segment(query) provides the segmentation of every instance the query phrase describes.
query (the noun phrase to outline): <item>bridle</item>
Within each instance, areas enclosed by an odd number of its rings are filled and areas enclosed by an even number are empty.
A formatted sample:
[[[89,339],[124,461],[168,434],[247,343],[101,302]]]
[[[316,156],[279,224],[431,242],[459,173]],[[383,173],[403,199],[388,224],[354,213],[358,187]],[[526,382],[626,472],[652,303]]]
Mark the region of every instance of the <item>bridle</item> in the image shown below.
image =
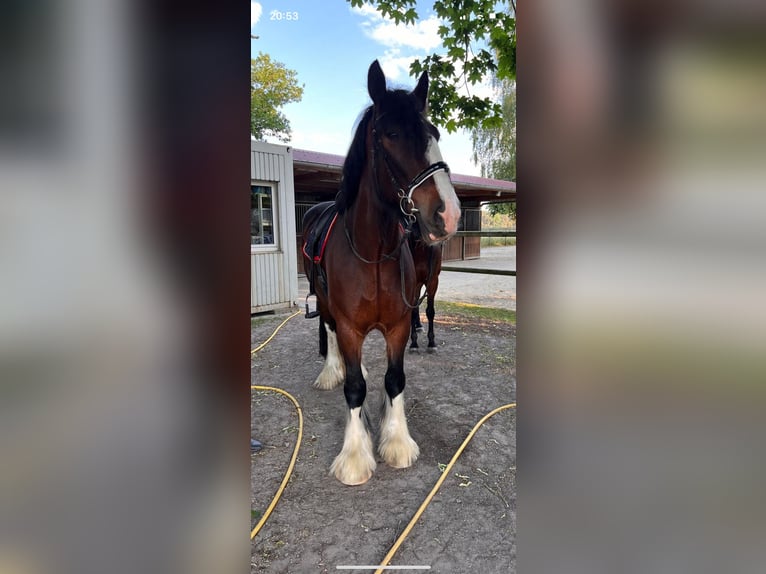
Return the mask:
[[[415,214],[419,211],[414,206],[412,195],[415,190],[438,172],[450,173],[449,167],[443,160],[433,163],[419,173],[405,187],[400,183],[391,166],[391,160],[383,147],[377,128],[378,123],[384,114],[374,119],[372,134],[373,140],[373,147],[371,156],[374,184],[379,197],[380,192],[377,174],[377,153],[382,155],[388,175],[398,193],[400,209],[407,222],[408,231],[416,219]]]
[[[402,299],[406,307],[413,309],[417,308],[423,301],[427,295],[427,288],[413,306],[408,302],[405,294],[404,277],[404,265],[400,254],[402,246],[411,232],[416,219],[416,214],[419,210],[415,207],[411,196],[415,190],[438,172],[450,173],[448,165],[443,160],[433,163],[419,173],[406,186],[402,186],[391,167],[391,160],[382,145],[377,126],[383,114],[373,120],[373,127],[372,131],[373,145],[371,156],[373,179],[375,192],[378,197],[382,197],[377,174],[377,154],[379,153],[383,158],[387,173],[398,193],[400,210],[404,218],[404,225],[401,225],[403,231],[401,239],[394,250],[377,260],[369,260],[363,257],[357,250],[350,235],[344,213],[344,231],[353,253],[360,260],[369,264],[377,264],[387,260],[399,259],[400,265],[400,278]],[[432,271],[429,267],[429,279]]]

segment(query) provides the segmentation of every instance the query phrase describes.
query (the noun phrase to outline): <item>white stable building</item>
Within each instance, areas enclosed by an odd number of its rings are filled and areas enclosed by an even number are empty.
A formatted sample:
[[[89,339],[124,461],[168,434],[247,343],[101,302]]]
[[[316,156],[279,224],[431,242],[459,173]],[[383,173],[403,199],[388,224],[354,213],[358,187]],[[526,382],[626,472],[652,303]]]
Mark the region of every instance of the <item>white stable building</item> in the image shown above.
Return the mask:
[[[295,212],[295,197],[292,147],[251,141],[251,258],[251,314],[292,306],[298,297],[297,258]]]

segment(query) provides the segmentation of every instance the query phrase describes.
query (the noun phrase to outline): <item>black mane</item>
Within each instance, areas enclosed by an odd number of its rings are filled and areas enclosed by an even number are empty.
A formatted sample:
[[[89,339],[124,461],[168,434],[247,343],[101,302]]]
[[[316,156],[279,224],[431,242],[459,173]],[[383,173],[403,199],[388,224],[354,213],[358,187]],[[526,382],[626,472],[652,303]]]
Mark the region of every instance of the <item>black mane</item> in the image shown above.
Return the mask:
[[[369,106],[364,112],[358,125],[350,147],[343,164],[342,177],[340,184],[340,190],[336,197],[336,205],[339,213],[345,212],[354,202],[358,193],[362,173],[366,157],[366,136],[367,128],[372,116],[373,106]]]

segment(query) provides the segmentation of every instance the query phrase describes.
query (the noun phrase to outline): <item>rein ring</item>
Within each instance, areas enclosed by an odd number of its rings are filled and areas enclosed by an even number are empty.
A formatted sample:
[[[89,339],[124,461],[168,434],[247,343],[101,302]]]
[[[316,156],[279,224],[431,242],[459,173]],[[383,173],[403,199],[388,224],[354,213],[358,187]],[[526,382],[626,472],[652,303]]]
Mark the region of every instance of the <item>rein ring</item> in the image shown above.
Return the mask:
[[[414,205],[413,199],[407,195],[401,192],[400,197],[400,209],[403,214],[412,222],[414,222],[416,218],[415,214],[419,211]]]

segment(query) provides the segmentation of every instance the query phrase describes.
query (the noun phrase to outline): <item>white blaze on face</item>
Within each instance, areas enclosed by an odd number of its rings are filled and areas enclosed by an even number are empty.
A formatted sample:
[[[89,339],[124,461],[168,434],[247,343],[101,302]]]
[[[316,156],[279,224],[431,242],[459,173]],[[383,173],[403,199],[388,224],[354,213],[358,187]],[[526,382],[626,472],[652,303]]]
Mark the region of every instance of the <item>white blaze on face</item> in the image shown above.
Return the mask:
[[[457,230],[461,213],[460,208],[460,204],[448,174],[446,172],[440,171],[433,175],[434,182],[440,197],[444,204],[444,212],[441,214],[444,221],[446,234],[449,236],[453,235]],[[426,152],[427,158],[430,164],[443,161],[437,140],[431,136]],[[438,239],[433,234],[429,234],[432,240]]]

